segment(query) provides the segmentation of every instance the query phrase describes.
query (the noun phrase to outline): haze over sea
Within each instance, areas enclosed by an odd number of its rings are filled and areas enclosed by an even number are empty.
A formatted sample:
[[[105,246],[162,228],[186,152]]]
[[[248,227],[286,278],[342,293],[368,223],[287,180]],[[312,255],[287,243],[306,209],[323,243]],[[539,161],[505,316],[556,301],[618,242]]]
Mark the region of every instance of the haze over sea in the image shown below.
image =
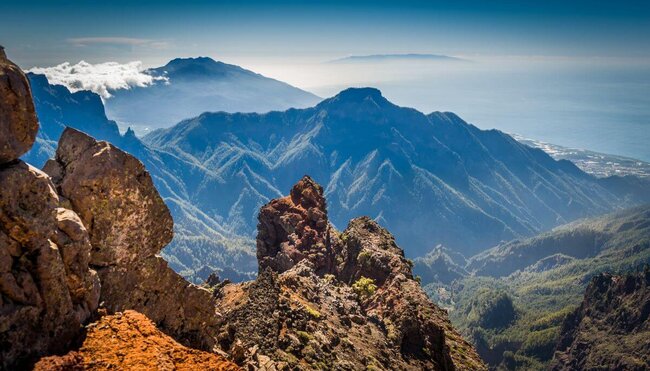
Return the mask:
[[[463,62],[429,62],[401,60],[390,62],[335,64],[306,62],[298,65],[272,64],[248,65],[252,69],[303,88],[323,97],[331,96],[348,86],[373,86],[379,88],[388,99],[397,104],[412,107],[427,113],[435,110],[455,112],[468,121],[483,129],[494,128],[533,139],[569,147],[627,156],[650,162],[650,65],[642,59],[597,59],[538,57],[508,57],[492,58],[467,56]]]

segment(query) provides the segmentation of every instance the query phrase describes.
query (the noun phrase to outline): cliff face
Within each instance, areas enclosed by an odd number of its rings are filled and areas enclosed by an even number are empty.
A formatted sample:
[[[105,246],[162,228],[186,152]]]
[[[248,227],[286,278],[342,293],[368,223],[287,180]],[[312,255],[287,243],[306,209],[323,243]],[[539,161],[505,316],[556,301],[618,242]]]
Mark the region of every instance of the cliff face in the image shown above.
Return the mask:
[[[213,288],[219,310],[223,317],[219,343],[239,364],[270,369],[289,369],[296,367],[307,369],[324,368],[350,370],[365,368],[384,369],[423,369],[444,370],[485,368],[474,349],[453,329],[444,311],[432,304],[412,276],[410,264],[390,233],[368,218],[359,218],[352,221],[343,233],[336,231],[328,222],[322,188],[307,176],[292,188],[289,197],[273,200],[263,207],[259,215],[258,250],[260,273],[255,282],[220,285]]]
[[[593,278],[586,290],[584,299],[580,307],[566,318],[562,328],[561,335],[551,367],[554,370],[601,369],[647,370],[650,366],[650,292],[650,271],[647,267],[643,272],[621,276],[602,274]]]

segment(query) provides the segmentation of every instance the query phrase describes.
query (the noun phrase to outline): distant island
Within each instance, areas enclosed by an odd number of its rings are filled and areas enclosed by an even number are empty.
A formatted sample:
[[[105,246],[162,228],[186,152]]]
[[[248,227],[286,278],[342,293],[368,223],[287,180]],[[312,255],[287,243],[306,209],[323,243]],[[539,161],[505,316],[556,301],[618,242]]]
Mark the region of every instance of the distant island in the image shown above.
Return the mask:
[[[408,60],[425,61],[467,61],[467,60],[455,57],[435,54],[416,54],[411,53],[407,54],[386,54],[364,55],[350,56],[329,61],[328,63],[347,63],[370,62],[406,61]]]

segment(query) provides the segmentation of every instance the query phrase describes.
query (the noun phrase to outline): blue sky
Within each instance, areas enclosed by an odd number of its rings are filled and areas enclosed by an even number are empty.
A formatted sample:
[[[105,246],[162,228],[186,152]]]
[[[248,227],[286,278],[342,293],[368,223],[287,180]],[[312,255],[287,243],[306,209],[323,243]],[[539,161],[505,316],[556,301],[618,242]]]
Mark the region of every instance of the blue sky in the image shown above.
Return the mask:
[[[472,55],[613,56],[636,57],[650,55],[650,6],[648,1],[461,1],[450,2],[428,1],[195,1],[70,1],[9,1],[0,2],[3,21],[0,25],[0,40],[17,63],[26,68],[84,59],[89,62],[142,60],[146,65],[156,65],[176,56],[209,55],[219,58],[327,58],[356,54],[395,53],[409,52]]]

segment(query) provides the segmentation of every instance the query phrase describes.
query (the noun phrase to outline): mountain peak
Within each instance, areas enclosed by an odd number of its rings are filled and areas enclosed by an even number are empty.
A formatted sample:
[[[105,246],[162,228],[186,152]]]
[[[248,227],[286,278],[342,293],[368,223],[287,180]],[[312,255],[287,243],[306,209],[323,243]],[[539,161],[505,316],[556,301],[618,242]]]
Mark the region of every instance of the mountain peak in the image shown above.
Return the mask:
[[[202,64],[206,65],[219,63],[212,58],[203,56],[198,57],[178,58],[172,59],[174,60],[169,61],[165,67],[170,66],[181,66],[195,64]]]
[[[333,107],[339,110],[348,111],[349,106],[355,106],[359,108],[366,107],[361,110],[368,111],[365,108],[371,107],[376,108],[390,105],[390,103],[382,94],[380,90],[370,87],[363,87],[359,88],[348,88],[342,91],[333,97],[325,100],[318,105],[321,107]]]
[[[231,73],[252,73],[249,71],[245,70],[240,67],[217,61],[209,57],[202,57],[176,58],[170,61],[164,66],[148,70],[149,73],[155,76],[165,76],[172,79],[179,78],[190,78],[188,79],[204,78],[210,76],[222,76]]]
[[[354,88],[348,88],[342,91],[333,98],[341,101],[360,102],[369,98],[375,101],[386,101],[379,89],[369,87]]]

